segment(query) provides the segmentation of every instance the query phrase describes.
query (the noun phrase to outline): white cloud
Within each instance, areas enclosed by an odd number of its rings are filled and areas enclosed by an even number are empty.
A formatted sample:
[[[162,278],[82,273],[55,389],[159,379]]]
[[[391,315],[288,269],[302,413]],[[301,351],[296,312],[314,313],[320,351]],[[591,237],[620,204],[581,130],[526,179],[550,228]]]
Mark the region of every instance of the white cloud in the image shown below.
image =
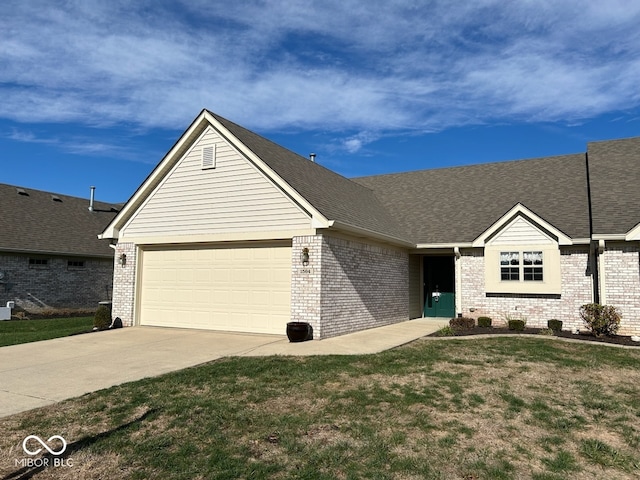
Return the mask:
[[[430,130],[486,121],[563,121],[567,123],[640,104],[637,81],[640,76],[640,3],[617,1],[539,1],[509,2],[489,0],[473,2],[355,1],[328,0],[321,3],[300,0],[230,2],[224,4],[193,0],[182,2],[39,2],[5,1],[0,6],[0,117],[20,122],[78,122],[94,125],[129,123],[146,128],[162,127],[181,129],[203,108],[208,108],[252,128],[265,130],[304,129],[369,132],[343,139],[344,148],[355,152],[377,137],[370,132]]]
[[[355,153],[361,150],[364,146],[377,140],[380,138],[380,135],[372,132],[365,131],[348,137],[343,140],[342,143],[345,150],[350,153]]]

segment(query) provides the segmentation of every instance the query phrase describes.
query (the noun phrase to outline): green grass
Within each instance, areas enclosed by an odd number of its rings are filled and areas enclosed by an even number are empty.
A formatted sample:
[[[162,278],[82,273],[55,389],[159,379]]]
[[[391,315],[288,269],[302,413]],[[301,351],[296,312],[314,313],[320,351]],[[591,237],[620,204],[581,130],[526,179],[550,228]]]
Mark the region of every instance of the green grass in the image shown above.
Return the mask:
[[[372,356],[229,358],[159,377],[117,386],[44,408],[3,419],[3,435],[0,439],[0,477],[17,478],[13,461],[26,435],[61,435],[69,442],[67,455],[75,466],[44,474],[65,480],[83,476],[107,479],[280,478],[321,479],[469,478],[553,480],[566,478],[635,479],[640,473],[640,404],[640,351],[521,338],[420,341]]]
[[[91,331],[93,327],[93,317],[76,317],[72,318],[43,319],[33,320],[12,320],[0,322],[0,347],[5,346],[33,342],[77,334]]]

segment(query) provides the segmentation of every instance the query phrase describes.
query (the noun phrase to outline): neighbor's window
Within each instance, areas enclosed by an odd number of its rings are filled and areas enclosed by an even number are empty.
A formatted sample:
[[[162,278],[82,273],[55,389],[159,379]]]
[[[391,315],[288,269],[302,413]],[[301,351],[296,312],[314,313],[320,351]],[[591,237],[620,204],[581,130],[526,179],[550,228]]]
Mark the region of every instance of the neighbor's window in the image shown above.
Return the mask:
[[[521,279],[525,281],[543,281],[543,256],[542,251],[531,251],[517,252],[512,251],[508,252],[500,252],[501,281],[520,281]]]
[[[48,264],[48,259],[44,258],[29,258],[29,266],[47,266]]]
[[[85,262],[82,260],[68,260],[67,265],[69,266],[67,267],[78,268],[82,268],[85,266]]]

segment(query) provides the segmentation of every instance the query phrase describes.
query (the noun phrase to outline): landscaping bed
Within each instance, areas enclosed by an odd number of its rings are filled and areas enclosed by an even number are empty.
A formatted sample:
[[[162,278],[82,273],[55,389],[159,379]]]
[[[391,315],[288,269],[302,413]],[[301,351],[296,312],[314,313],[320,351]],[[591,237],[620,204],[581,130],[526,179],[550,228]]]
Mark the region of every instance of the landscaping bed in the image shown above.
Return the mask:
[[[618,335],[597,337],[587,331],[581,332],[578,334],[574,334],[570,331],[564,330],[553,332],[553,335],[544,334],[548,329],[527,327],[523,331],[511,330],[503,326],[489,327],[479,327],[477,326],[471,329],[466,329],[454,330],[454,335],[445,335],[458,337],[463,336],[486,335],[529,335],[552,336],[588,342],[604,343],[635,347],[640,347],[640,342],[636,342],[632,341],[630,336],[626,336]],[[434,332],[430,337],[441,337],[445,336],[438,332]]]

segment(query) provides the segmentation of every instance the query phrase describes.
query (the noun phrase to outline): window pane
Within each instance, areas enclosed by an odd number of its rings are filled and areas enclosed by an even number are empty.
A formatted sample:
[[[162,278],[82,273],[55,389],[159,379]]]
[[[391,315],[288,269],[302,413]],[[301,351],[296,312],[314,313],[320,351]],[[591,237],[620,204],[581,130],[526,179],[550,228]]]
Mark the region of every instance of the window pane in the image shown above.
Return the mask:
[[[525,281],[543,281],[543,269],[540,267],[525,267],[523,275]]]
[[[502,267],[501,270],[501,280],[510,281],[516,280],[515,281],[519,280],[519,269],[518,267],[512,268],[514,267]]]
[[[500,255],[500,264],[503,265],[519,265],[519,252],[501,252]]]
[[[534,252],[523,252],[524,261],[524,265],[542,265],[542,252],[540,251],[536,251]]]
[[[534,271],[534,280],[537,281],[542,281],[543,279],[543,269],[541,268],[537,268],[537,267],[533,269]]]

